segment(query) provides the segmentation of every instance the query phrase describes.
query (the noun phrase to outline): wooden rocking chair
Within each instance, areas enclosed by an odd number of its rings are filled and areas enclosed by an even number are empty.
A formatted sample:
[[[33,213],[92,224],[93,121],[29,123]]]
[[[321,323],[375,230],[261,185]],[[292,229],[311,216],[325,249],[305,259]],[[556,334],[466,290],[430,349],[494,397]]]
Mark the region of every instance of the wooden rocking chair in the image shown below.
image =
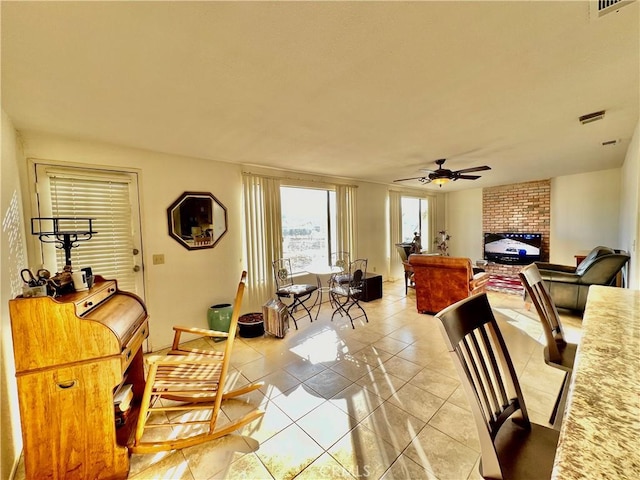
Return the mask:
[[[264,412],[257,408],[236,420],[216,428],[223,401],[261,388],[262,383],[253,383],[232,391],[224,391],[246,280],[247,273],[243,271],[235,299],[229,332],[219,332],[203,329],[193,329],[186,327],[174,327],[176,331],[173,348],[170,355],[151,360],[133,444],[129,446],[130,453],[150,453],[184,448],[227,435],[262,416]],[[206,337],[227,337],[224,352],[183,348],[179,346],[180,332],[196,333]],[[158,433],[149,433],[150,429],[170,430],[165,439],[158,439]],[[146,431],[150,440],[142,439]]]

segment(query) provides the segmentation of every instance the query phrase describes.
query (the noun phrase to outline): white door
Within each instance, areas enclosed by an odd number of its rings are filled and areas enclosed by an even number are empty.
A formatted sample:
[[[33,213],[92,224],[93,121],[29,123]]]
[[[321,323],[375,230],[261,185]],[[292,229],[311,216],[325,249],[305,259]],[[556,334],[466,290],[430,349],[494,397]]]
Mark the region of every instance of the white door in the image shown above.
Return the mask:
[[[89,240],[85,234],[71,249],[71,263],[74,270],[91,266],[94,273],[105,278],[117,280],[119,289],[134,293],[144,298],[142,242],[139,209],[137,173],[83,168],[72,168],[36,163],[36,181],[38,200],[38,217],[43,218],[91,218],[93,234]],[[43,265],[53,273],[62,271],[65,265],[65,253],[59,244],[41,242]],[[63,229],[75,228],[86,231],[86,222],[81,220],[66,220]],[[47,221],[40,221],[39,226],[46,230]]]

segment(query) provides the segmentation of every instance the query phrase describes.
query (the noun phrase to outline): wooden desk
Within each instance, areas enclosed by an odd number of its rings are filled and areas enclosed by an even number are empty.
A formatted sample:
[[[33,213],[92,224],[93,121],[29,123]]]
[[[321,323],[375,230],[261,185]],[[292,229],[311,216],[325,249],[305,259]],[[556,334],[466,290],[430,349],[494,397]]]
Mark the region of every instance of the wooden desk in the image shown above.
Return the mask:
[[[577,352],[552,475],[553,480],[565,480],[599,478],[604,479],[640,479],[640,291],[601,286],[590,286],[583,322],[583,333]]]

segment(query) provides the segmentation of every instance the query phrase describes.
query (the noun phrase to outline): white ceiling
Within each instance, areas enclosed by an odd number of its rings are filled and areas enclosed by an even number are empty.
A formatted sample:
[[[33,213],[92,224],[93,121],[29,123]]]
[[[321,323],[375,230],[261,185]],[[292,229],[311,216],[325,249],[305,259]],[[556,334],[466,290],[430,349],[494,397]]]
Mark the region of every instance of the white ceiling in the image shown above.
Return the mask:
[[[640,66],[639,1],[592,21],[588,1],[299,2],[2,2],[2,106],[18,130],[50,133],[180,155],[388,183],[395,179],[422,175],[419,168],[433,168],[435,158],[449,158],[445,166],[455,170],[485,164],[493,167],[478,180],[448,183],[443,190],[491,186],[620,167],[639,116]],[[603,121],[581,126],[578,116],[600,110],[607,110]],[[602,141],[621,140],[619,145],[603,147]]]

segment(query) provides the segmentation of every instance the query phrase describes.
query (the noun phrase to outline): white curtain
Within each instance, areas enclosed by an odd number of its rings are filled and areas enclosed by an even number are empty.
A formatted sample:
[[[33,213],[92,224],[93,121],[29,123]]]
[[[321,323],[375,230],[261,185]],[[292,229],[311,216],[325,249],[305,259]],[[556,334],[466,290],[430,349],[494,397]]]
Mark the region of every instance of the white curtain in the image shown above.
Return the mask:
[[[404,277],[404,268],[400,256],[397,252],[395,244],[402,242],[402,223],[401,200],[402,196],[400,192],[396,191],[389,191],[389,217],[390,223],[389,227],[390,237],[390,266],[389,270],[390,274],[390,280],[395,281],[396,279]]]
[[[357,256],[356,248],[357,244],[357,216],[356,200],[357,187],[345,185],[336,185],[336,205],[337,215],[336,237],[337,247],[336,251],[349,251],[350,261],[356,260]]]
[[[243,194],[245,230],[245,253],[248,273],[247,284],[246,306],[252,310],[260,311],[262,305],[274,296],[275,288],[275,282],[273,277],[272,262],[282,256],[282,230],[280,192],[280,180],[275,178],[243,173]]]

